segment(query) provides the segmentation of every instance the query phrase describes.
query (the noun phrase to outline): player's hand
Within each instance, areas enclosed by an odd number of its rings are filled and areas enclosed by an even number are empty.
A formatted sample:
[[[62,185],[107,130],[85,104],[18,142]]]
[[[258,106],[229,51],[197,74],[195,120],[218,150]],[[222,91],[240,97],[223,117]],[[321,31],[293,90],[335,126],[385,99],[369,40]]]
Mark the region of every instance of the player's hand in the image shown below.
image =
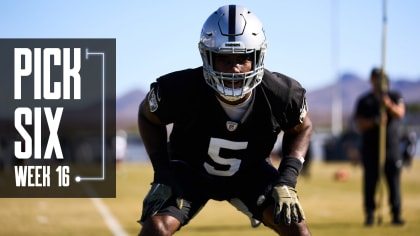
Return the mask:
[[[298,198],[295,188],[289,186],[283,185],[278,185],[273,187],[272,192],[272,196],[275,200],[274,215],[274,222],[278,224],[282,217],[286,225],[290,225],[292,221],[298,223],[305,219],[305,216],[301,205]]]
[[[161,208],[166,201],[171,197],[172,193],[172,189],[170,186],[163,184],[157,183],[153,183],[151,188],[145,198],[143,202],[143,208],[141,217],[139,221],[141,223],[143,223],[147,218],[152,216],[156,214]]]

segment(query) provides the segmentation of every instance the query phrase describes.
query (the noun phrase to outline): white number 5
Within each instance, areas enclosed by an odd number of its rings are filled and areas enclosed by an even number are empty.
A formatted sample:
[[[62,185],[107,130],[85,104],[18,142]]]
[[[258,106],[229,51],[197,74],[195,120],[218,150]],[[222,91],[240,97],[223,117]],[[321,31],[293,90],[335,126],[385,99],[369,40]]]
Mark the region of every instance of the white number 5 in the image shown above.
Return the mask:
[[[213,166],[206,162],[204,164],[206,171],[210,174],[220,176],[231,176],[235,174],[239,169],[241,161],[240,159],[230,158],[226,157],[224,158],[220,156],[220,149],[223,148],[233,150],[241,150],[247,148],[248,142],[235,142],[227,140],[216,138],[211,138],[209,146],[208,154],[215,163],[222,165],[229,166],[228,170],[218,170]]]

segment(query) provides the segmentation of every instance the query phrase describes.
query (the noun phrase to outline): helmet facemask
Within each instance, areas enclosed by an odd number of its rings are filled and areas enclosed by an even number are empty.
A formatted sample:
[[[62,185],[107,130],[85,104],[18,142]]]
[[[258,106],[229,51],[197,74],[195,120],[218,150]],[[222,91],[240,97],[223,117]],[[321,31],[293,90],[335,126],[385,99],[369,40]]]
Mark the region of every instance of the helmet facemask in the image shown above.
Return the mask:
[[[204,77],[208,85],[220,94],[224,98],[229,101],[236,101],[242,98],[247,94],[261,82],[264,71],[264,67],[263,63],[266,47],[266,41],[262,26],[258,19],[243,7],[231,5],[222,7],[212,15],[209,18],[204,24],[199,45],[199,49],[203,63],[203,69]],[[216,70],[214,66],[214,57],[219,54],[231,54],[246,55],[252,59],[252,67],[251,71],[243,73],[227,73]],[[236,29],[239,33],[227,33],[227,24],[233,20],[232,13],[236,18]],[[233,12],[231,8],[235,8]]]

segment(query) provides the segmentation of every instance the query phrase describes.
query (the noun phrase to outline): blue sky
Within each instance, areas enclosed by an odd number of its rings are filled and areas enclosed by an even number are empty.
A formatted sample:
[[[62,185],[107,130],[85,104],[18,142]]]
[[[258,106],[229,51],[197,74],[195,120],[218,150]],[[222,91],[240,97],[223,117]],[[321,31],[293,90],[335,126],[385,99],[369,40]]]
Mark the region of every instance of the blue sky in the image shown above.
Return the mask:
[[[86,0],[65,1],[51,0],[35,1],[11,0],[0,2],[0,38],[117,38],[117,96],[136,88],[147,90],[150,84],[159,76],[175,70],[200,66],[201,62],[197,46],[202,25],[209,15],[220,6],[233,3],[246,6],[260,18],[264,26],[268,42],[268,48],[265,63],[267,69],[284,73],[297,79],[309,90],[319,88],[332,83],[340,73],[351,72],[366,78],[372,67],[381,65],[382,47],[382,0],[296,0],[256,1],[252,0],[240,1],[165,1],[161,0],[149,1],[94,1]],[[406,77],[415,80],[420,79],[420,16],[417,12],[420,8],[420,0],[387,0],[386,69],[391,78]]]

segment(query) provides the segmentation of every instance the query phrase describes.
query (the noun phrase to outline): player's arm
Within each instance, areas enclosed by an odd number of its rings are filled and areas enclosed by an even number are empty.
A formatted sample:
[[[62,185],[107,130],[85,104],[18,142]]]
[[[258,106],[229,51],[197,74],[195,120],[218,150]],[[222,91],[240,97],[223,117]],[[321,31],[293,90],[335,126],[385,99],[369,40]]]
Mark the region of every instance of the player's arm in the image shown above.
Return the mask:
[[[147,97],[140,105],[138,115],[138,126],[144,145],[152,163],[154,171],[154,179],[151,187],[143,202],[143,206],[141,218],[138,222],[142,224],[148,219],[159,211],[163,205],[172,195],[172,189],[170,181],[172,177],[170,174],[169,159],[167,149],[167,133],[166,126],[150,109],[150,101],[152,90]]]
[[[167,184],[167,180],[171,178],[167,175],[169,172],[169,160],[167,148],[167,133],[166,126],[158,117],[155,113],[151,112],[149,99],[149,93],[147,98],[143,100],[139,107],[138,120],[138,126],[141,137],[154,169],[155,176],[154,182],[158,182]]]
[[[305,155],[309,146],[310,139],[312,131],[312,123],[305,107],[301,112],[301,123],[299,123],[292,128],[284,131],[283,142],[282,146],[283,150],[283,157],[278,169],[279,173],[279,176],[273,187],[272,196],[275,201],[274,218],[274,222],[279,223],[282,219],[286,225],[290,225],[292,221],[295,222],[300,222],[305,219],[304,211],[299,201],[296,189],[297,178],[302,168]]]
[[[312,130],[312,123],[308,114],[303,118],[303,122],[290,129],[284,131],[283,142],[282,144],[283,156],[291,156],[299,158],[303,158],[306,154],[307,150],[309,146]]]

